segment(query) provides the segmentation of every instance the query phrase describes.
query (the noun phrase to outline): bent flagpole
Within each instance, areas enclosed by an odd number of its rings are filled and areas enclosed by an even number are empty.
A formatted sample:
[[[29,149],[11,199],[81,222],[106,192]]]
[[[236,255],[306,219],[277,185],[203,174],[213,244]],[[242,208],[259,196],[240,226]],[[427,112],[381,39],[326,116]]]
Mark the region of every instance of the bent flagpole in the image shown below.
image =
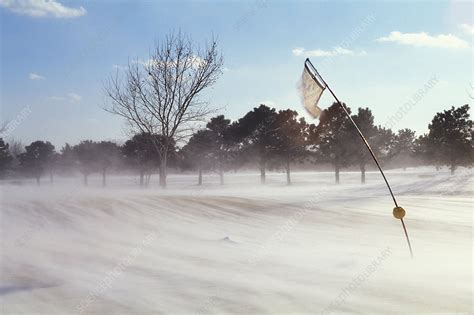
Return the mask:
[[[405,211],[402,207],[398,205],[396,198],[375,154],[367,140],[345,107],[315,68],[309,59],[307,58],[304,65],[304,69],[302,77],[302,86],[301,88],[303,104],[309,114],[316,118],[318,118],[322,111],[317,105],[320,98],[326,87],[343,110],[355,128],[368,150],[379,170],[389,191],[390,194],[395,205],[393,212],[394,217],[401,220],[402,225],[410,252],[412,258],[413,257],[413,253],[408,233],[403,218],[405,215]]]

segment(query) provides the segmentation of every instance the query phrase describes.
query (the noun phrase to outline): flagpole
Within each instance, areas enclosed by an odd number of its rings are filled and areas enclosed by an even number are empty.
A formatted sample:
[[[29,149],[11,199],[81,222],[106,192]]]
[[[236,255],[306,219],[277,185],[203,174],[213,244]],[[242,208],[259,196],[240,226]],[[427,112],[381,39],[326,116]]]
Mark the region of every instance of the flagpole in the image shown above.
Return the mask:
[[[360,137],[363,141],[371,155],[377,166],[384,180],[392,198],[396,208],[400,207],[399,206],[390,186],[386,177],[381,167],[377,158],[370,145],[361,131],[347,110],[324,80],[326,87],[344,111],[345,113],[356,129]],[[402,217],[400,219],[406,238],[410,252],[412,259],[413,257],[413,253],[411,245],[406,227]]]
[[[344,106],[339,100],[335,94],[313,65],[312,64],[308,57],[306,60],[311,66],[317,75],[321,80],[337,102],[343,110],[357,131],[360,137],[369,151],[379,170],[389,191],[393,201],[395,205],[394,214],[395,217],[400,219],[404,231],[412,259],[413,257],[413,253],[407,230],[405,224],[403,220],[403,216],[405,215],[405,211],[399,206],[387,179],[384,173],[376,156],[367,140],[358,126],[352,118],[350,114]]]

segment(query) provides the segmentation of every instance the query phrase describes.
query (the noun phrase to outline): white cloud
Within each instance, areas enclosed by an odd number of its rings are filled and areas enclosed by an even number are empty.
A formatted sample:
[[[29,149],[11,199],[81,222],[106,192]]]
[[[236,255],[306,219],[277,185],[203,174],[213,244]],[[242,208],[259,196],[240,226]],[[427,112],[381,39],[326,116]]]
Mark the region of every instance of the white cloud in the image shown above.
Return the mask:
[[[117,64],[115,64],[111,67],[113,67],[113,69],[122,70],[124,70],[129,69],[125,66],[119,65]]]
[[[474,35],[474,26],[467,24],[463,24],[459,25],[459,28],[465,33],[470,35]]]
[[[132,62],[130,63],[134,64],[138,64],[145,67],[148,67],[152,65],[158,65],[158,61],[157,61],[153,59],[135,59],[130,61]],[[120,65],[116,65],[119,67],[116,69],[119,69]]]
[[[82,96],[79,95],[79,94],[71,92],[72,93],[69,93],[65,96],[51,96],[48,98],[54,101],[65,101],[74,102],[78,102],[82,100]]]
[[[379,38],[378,37],[377,41],[382,42],[395,42],[403,45],[407,45],[419,47],[432,47],[441,48],[460,49],[469,48],[469,44],[465,41],[451,34],[441,34],[436,36],[432,36],[427,33],[423,32],[417,33],[403,33],[396,31],[392,31],[388,36]]]
[[[81,96],[75,93],[69,93],[68,96],[71,101],[77,102],[81,100],[82,98]]]
[[[17,14],[30,16],[35,17],[44,17],[67,18],[73,18],[82,16],[86,14],[86,11],[83,7],[75,8],[65,6],[55,0],[0,0],[0,6],[5,8]]]
[[[132,63],[140,64],[144,66],[158,65],[160,61],[155,59],[149,59],[145,60],[141,59],[135,59],[137,60],[132,60]],[[192,67],[197,68],[203,64],[204,64],[205,60],[199,57],[200,56],[193,55],[187,59],[190,61]],[[172,65],[176,62],[173,60],[168,62],[171,66]]]
[[[331,57],[340,55],[363,56],[367,55],[366,51],[363,50],[358,52],[338,46],[337,46],[330,50],[323,50],[319,49],[313,50],[306,50],[302,47],[297,47],[292,50],[293,55],[297,56],[316,57]]]
[[[304,48],[300,47],[297,47],[293,49],[292,52],[293,54],[297,56],[301,56],[304,52],[305,51]]]
[[[29,75],[29,79],[32,80],[44,80],[45,78],[45,77],[36,73],[30,73]]]
[[[61,96],[51,96],[50,99],[56,101],[61,101],[65,100],[65,98]]]

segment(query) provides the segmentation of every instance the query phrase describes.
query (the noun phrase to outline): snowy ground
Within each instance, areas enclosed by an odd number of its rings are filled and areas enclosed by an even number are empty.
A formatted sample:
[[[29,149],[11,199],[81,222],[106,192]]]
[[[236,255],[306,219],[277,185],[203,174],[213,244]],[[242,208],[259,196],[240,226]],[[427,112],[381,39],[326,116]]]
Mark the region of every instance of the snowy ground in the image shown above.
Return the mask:
[[[196,176],[170,176],[168,189],[163,191],[153,187],[147,190],[136,188],[134,178],[114,177],[106,189],[99,188],[100,179],[92,180],[89,188],[77,187],[70,179],[59,180],[52,186],[2,184],[1,189],[1,251],[0,314],[40,313],[45,314],[70,314],[85,313],[104,314],[311,313],[349,312],[383,314],[398,313],[473,313],[473,225],[472,172],[465,170],[454,175],[426,170],[390,171],[388,175],[401,205],[407,210],[406,222],[416,257],[411,260],[400,222],[392,217],[392,203],[378,173],[369,173],[367,185],[359,185],[359,173],[343,173],[341,186],[333,184],[333,173],[294,173],[292,186],[285,186],[285,174],[270,174],[266,186],[259,185],[257,174],[236,174],[226,176],[226,186],[220,187],[215,177],[206,177],[204,187],[195,186]]]

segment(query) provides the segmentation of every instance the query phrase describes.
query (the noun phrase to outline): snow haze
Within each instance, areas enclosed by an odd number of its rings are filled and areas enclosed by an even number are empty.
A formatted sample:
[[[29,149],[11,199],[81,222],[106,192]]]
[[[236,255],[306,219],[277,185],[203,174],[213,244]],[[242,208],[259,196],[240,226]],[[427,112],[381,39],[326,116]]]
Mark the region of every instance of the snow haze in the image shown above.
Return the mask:
[[[100,188],[100,178],[92,178],[87,188],[80,186],[80,179],[57,179],[54,186],[8,182],[1,185],[1,266],[0,303],[3,314],[111,314],[157,314],[342,313],[472,313],[472,184],[472,172],[464,170],[451,177],[447,172],[426,169],[387,172],[400,203],[408,212],[405,220],[414,250],[414,259],[410,257],[400,221],[393,218],[391,200],[378,173],[368,173],[366,185],[360,186],[358,173],[341,173],[341,185],[333,184],[333,173],[294,173],[292,186],[286,186],[283,174],[269,173],[266,185],[260,185],[258,174],[235,174],[227,176],[226,185],[220,186],[216,177],[206,176],[202,187],[196,186],[196,177],[189,175],[170,175],[168,189],[139,189],[132,177],[110,177],[108,188]]]

